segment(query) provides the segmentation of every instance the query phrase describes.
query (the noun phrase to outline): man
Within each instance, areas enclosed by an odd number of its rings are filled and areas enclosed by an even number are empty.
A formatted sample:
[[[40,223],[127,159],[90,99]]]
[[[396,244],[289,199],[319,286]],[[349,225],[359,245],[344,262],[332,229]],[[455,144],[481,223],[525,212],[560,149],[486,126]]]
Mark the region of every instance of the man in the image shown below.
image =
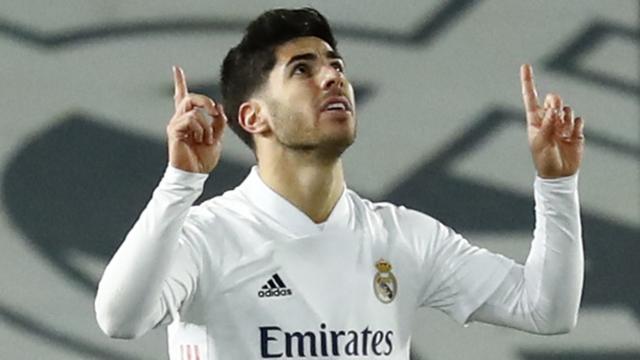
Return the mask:
[[[349,358],[408,359],[412,324],[416,310],[424,305],[440,309],[459,322],[481,321],[541,334],[565,333],[575,326],[583,280],[583,259],[576,176],[583,152],[583,121],[556,95],[548,95],[543,106],[539,105],[530,66],[520,69],[530,148],[538,175],[535,180],[536,226],[530,254],[524,266],[473,246],[449,228],[425,214],[386,203],[371,203],[345,187],[341,155],[353,142],[357,131],[353,90],[344,72],[345,67],[326,19],[314,9],[266,11],[250,24],[240,44],[229,51],[221,69],[224,107],[204,96],[189,93],[182,68],[174,68],[176,110],[168,126],[169,165],[151,200],[104,272],[96,299],[97,320],[104,332],[113,337],[134,338],[159,325],[169,323],[169,351],[172,359]],[[193,207],[205,180],[220,158],[222,133],[227,121],[236,134],[255,151],[257,164],[243,183],[233,190]]]

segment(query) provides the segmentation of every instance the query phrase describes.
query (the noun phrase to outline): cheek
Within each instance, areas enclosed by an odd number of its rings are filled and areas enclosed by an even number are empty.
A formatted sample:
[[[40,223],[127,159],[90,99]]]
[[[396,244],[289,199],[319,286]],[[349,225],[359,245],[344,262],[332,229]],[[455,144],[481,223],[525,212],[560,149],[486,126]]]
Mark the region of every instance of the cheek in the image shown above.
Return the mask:
[[[354,90],[351,84],[350,83],[346,83],[348,84],[347,89],[347,93],[351,101],[355,112],[356,102]]]
[[[292,93],[289,99],[290,99],[288,106],[292,111],[298,115],[315,115],[317,111],[318,104],[318,94],[312,90],[307,88],[301,88],[297,91]]]

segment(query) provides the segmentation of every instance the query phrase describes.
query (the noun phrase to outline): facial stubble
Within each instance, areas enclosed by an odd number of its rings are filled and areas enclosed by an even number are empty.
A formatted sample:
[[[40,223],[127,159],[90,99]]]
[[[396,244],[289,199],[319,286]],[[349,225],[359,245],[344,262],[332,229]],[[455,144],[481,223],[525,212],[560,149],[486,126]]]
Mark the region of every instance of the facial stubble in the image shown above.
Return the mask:
[[[272,100],[269,104],[274,125],[273,133],[276,140],[281,146],[289,150],[315,156],[327,160],[333,160],[339,158],[349,146],[353,144],[355,140],[357,131],[356,122],[353,133],[347,131],[343,131],[336,135],[323,133],[316,127],[314,122],[311,126],[305,126],[306,122],[300,119],[305,119],[305,114],[299,109],[280,104],[276,101]]]

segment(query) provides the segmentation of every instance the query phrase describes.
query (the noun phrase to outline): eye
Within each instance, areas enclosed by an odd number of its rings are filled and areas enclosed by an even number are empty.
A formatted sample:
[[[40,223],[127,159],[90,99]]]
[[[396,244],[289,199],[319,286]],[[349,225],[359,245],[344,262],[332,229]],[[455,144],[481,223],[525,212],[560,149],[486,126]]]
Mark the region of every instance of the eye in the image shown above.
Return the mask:
[[[309,66],[305,63],[298,63],[293,69],[292,74],[297,75],[305,75],[309,73]]]
[[[335,61],[337,62],[333,62],[332,65],[338,72],[343,73],[344,71],[344,66],[341,62]]]

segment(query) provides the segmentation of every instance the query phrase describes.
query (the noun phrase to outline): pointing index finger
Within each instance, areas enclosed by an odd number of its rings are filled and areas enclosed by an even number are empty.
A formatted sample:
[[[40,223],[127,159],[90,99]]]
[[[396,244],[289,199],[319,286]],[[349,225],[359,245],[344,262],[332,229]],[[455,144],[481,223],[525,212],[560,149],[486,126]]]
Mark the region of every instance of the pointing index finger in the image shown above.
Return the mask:
[[[181,67],[177,66],[173,66],[174,82],[174,98],[176,109],[181,101],[186,95],[188,93],[186,81],[184,73]]]
[[[522,94],[525,108],[528,113],[535,112],[538,110],[538,99],[534,81],[533,78],[533,73],[531,65],[527,64],[521,65],[520,74],[522,86]]]

